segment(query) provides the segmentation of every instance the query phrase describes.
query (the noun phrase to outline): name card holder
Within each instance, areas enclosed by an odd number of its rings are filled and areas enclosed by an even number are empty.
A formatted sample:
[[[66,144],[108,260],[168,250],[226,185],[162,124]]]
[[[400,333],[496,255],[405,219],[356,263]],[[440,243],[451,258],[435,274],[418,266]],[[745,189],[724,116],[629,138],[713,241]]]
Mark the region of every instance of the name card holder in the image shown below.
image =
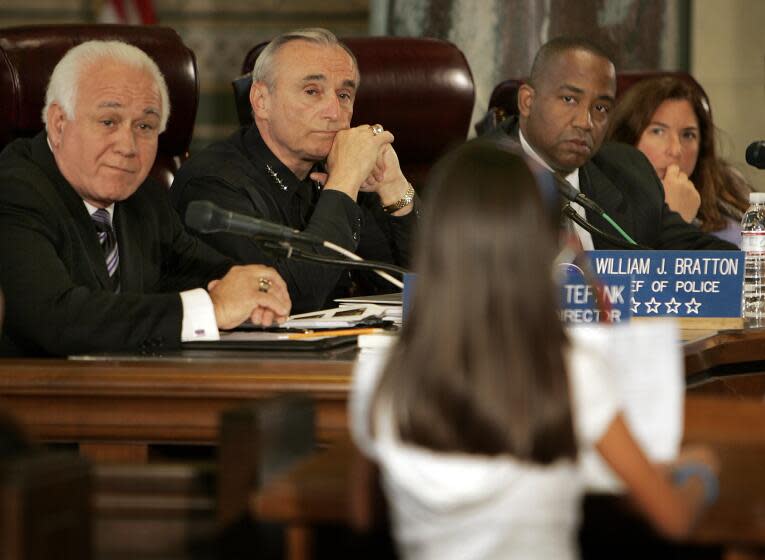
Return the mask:
[[[631,285],[628,278],[615,278],[605,281],[596,277],[597,282],[587,281],[594,276],[586,273],[579,267],[573,264],[563,264],[561,272],[560,308],[559,313],[562,321],[568,325],[599,323],[624,323],[630,320],[632,313],[630,304],[631,300]]]
[[[630,315],[635,319],[646,319],[658,317],[671,317],[677,319],[683,329],[722,330],[742,327],[741,309],[744,268],[744,253],[739,251],[592,251],[588,253],[594,274],[605,284],[616,283],[619,279],[630,281]]]

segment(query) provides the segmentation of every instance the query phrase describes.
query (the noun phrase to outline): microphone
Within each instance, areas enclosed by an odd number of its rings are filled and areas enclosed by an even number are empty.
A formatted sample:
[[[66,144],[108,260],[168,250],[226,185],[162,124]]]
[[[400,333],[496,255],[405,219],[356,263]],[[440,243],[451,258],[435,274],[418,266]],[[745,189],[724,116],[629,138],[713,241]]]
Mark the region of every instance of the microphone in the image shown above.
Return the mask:
[[[637,243],[631,239],[623,239],[609,234],[582,218],[570,204],[566,204],[563,208],[563,214],[571,220],[579,225],[591,234],[596,235],[603,239],[607,240],[613,244],[626,249],[633,249],[637,248],[647,250],[652,248]]]
[[[748,146],[746,152],[746,163],[759,169],[765,169],[765,141],[755,141]]]
[[[250,236],[259,239],[300,242],[315,245],[323,245],[323,240],[311,234],[306,233],[284,226],[230,211],[225,210],[208,201],[193,201],[188,205],[185,216],[186,225],[203,233],[228,232]]]
[[[565,178],[554,172],[553,175],[559,190],[563,196],[572,202],[574,202],[585,208],[590,210],[607,222],[622,236],[628,245],[624,245],[622,240],[604,232],[580,217],[573,208],[569,204],[567,205],[569,212],[564,209],[567,215],[574,221],[592,234],[595,234],[615,244],[629,248],[642,247],[623,230],[600,206],[578,190],[573,187]]]
[[[590,199],[580,191],[575,188],[563,177],[557,173],[552,173],[557,187],[562,196],[570,201],[590,210],[600,216],[605,214],[604,210],[596,203]]]

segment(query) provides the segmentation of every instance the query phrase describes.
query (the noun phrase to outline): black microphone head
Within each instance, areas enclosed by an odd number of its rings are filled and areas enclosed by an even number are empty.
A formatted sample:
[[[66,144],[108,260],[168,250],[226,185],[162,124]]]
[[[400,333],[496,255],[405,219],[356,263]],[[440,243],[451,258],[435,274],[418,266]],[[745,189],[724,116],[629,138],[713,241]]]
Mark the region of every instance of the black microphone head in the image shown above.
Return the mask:
[[[185,216],[185,222],[187,226],[203,233],[209,233],[219,231],[226,229],[223,222],[224,212],[214,204],[208,201],[192,201],[187,208]]]
[[[749,145],[746,151],[746,160],[748,164],[760,169],[765,169],[765,141],[755,141]]]
[[[577,197],[580,193],[562,176],[558,173],[552,173],[552,176],[559,193],[566,199],[572,202],[577,202]]]

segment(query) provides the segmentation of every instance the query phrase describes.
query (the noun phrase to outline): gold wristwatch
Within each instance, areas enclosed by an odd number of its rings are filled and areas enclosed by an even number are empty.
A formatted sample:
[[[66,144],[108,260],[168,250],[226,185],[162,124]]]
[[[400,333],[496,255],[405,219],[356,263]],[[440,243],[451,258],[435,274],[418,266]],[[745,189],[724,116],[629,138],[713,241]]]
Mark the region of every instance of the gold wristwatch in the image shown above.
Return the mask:
[[[384,211],[389,214],[397,211],[407,206],[412,203],[414,199],[415,192],[413,187],[410,182],[408,188],[405,192],[401,199],[392,204],[383,207]]]

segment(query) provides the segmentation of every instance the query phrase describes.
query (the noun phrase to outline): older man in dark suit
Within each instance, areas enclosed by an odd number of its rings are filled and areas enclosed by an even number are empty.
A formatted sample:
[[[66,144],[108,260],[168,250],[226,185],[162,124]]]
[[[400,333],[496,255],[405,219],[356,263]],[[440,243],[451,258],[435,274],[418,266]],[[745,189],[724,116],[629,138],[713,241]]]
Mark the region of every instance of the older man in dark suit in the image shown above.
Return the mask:
[[[167,89],[157,65],[142,51],[125,43],[90,41],[71,49],[55,68],[48,87],[43,115],[47,130],[32,139],[17,139],[0,154],[0,282],[6,294],[6,325],[0,341],[0,355],[58,355],[103,351],[150,351],[179,347],[182,340],[218,338],[218,328],[232,328],[247,319],[268,324],[289,314],[290,303],[284,282],[274,270],[262,266],[232,267],[232,262],[186,233],[161,186],[146,178],[156,156],[158,137],[170,115]]]
[[[663,186],[647,159],[635,148],[621,144],[603,142],[608,126],[609,113],[614,103],[616,85],[614,64],[602,50],[585,40],[558,38],[546,43],[536,55],[528,83],[521,86],[518,96],[519,118],[505,120],[495,134],[501,137],[509,135],[520,143],[524,151],[544,167],[563,177],[575,188],[600,205],[611,218],[637,243],[655,249],[673,250],[688,249],[738,249],[734,245],[702,232],[669,209],[665,202]],[[620,247],[577,226],[577,235],[585,249],[616,249]],[[586,220],[605,232],[617,234],[611,224],[591,210],[586,210]],[[585,210],[577,208],[584,218]]]

